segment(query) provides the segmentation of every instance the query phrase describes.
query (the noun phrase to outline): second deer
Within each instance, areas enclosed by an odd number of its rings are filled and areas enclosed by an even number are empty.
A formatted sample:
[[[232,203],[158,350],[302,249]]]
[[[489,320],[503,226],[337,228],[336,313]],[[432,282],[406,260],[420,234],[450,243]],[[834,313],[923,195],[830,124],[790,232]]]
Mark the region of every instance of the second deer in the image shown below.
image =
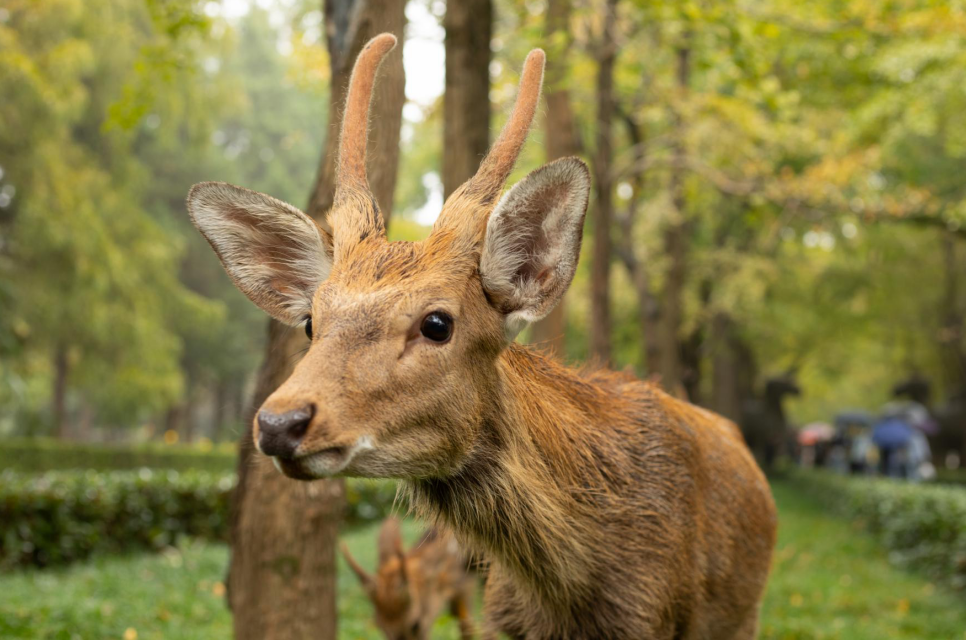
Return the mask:
[[[379,535],[379,564],[375,574],[369,574],[351,555],[347,546],[342,545],[342,551],[349,565],[357,576],[375,609],[375,622],[388,640],[424,640],[430,637],[430,631],[436,619],[446,608],[458,620],[463,640],[473,638],[473,624],[470,615],[470,605],[473,595],[473,577],[467,570],[467,560],[453,535],[444,529],[432,528],[426,531],[420,540],[407,552],[403,549],[399,521],[392,517],[384,522]]]

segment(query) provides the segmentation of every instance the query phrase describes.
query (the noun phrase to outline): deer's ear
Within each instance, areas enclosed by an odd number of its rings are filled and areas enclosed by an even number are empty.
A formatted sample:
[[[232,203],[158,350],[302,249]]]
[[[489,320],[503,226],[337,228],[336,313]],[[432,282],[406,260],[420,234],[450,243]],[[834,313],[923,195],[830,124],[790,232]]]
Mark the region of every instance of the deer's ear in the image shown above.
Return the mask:
[[[328,277],[332,263],[332,237],[309,217],[294,207],[266,195],[224,183],[207,182],[195,185],[189,192],[187,205],[192,221],[212,246],[235,285],[257,305],[273,317],[286,324],[297,325],[310,315],[312,297],[318,285]]]
[[[378,541],[379,561],[380,566],[386,563],[394,556],[404,556],[403,545],[399,520],[394,517],[389,517],[384,522],[380,530]]]
[[[510,340],[527,324],[543,318],[559,301],[572,281],[579,256],[583,226],[590,190],[590,176],[586,165],[577,158],[565,158],[548,164],[532,172],[503,197],[489,218],[481,259],[480,270],[483,286],[492,304],[506,315],[506,334]]]

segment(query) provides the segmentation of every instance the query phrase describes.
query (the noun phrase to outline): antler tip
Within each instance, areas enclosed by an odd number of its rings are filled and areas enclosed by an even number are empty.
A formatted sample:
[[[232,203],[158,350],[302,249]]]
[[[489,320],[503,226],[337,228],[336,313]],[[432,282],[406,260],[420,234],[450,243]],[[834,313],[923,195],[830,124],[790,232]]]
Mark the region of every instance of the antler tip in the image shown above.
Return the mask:
[[[386,53],[394,48],[397,43],[397,39],[394,34],[386,32],[373,37],[367,44],[365,49],[376,48],[380,50],[380,53]]]
[[[545,63],[546,57],[545,51],[540,48],[536,48],[531,50],[526,59],[525,63],[526,65],[533,64],[540,64],[541,66]]]

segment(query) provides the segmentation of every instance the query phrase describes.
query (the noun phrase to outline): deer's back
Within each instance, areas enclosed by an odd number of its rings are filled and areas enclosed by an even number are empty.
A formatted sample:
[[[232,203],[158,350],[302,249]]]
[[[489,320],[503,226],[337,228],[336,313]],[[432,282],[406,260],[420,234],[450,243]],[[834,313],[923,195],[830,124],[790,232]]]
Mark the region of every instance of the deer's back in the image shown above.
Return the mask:
[[[487,611],[510,637],[545,638],[702,638],[720,640],[753,636],[759,601],[767,578],[776,527],[775,509],[768,485],[733,422],[671,397],[649,384],[611,375],[592,381],[598,385],[610,385],[612,406],[605,421],[587,428],[601,437],[585,437],[576,430],[569,437],[596,468],[584,479],[573,482],[570,489],[579,507],[574,517],[587,519],[590,564],[582,597],[568,600],[566,606],[557,612],[521,588],[510,572],[494,566],[487,587]]]

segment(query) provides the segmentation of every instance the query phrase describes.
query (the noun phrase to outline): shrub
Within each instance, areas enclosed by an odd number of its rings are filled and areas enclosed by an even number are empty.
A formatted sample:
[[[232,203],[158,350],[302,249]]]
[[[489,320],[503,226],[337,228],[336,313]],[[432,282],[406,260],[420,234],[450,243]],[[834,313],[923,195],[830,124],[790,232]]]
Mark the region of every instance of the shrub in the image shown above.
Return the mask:
[[[0,570],[29,566],[41,567],[77,561],[95,553],[116,553],[135,550],[156,550],[174,544],[181,535],[221,541],[228,537],[230,496],[235,480],[234,473],[143,468],[135,471],[58,471],[36,474],[7,471],[0,472]],[[385,481],[351,480],[347,483],[346,527],[354,527],[381,520],[392,507],[396,494],[394,483]]]
[[[236,467],[237,447],[233,444],[209,445],[205,447],[197,445],[170,445],[159,443],[131,444],[108,444],[74,443],[42,438],[18,438],[14,439],[0,439],[0,470],[8,469],[27,472],[93,468],[103,470],[146,469],[205,470],[216,473],[234,471]]]
[[[69,471],[29,474],[6,471],[0,473],[0,568],[60,564],[84,558],[96,552],[116,553],[138,549],[159,549],[171,545],[182,535],[225,541],[228,530],[228,503],[234,475],[227,473],[143,469],[124,472]]]
[[[957,588],[966,588],[966,490],[953,486],[915,484],[885,479],[868,479],[838,476],[821,471],[795,474],[795,479],[811,493],[838,512],[858,520],[878,538],[890,552],[890,558],[896,563],[922,571],[934,579],[948,582]]]

